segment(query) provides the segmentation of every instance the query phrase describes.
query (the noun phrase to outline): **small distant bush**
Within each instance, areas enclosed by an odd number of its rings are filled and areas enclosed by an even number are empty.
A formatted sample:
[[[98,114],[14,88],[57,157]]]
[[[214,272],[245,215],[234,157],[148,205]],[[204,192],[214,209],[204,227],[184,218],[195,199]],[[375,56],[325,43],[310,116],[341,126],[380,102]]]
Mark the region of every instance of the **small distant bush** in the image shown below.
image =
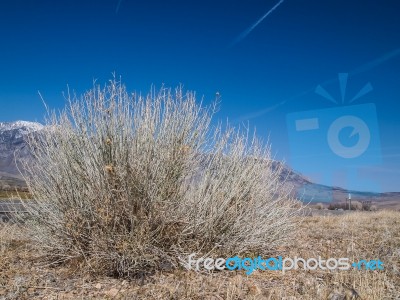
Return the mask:
[[[352,210],[356,210],[360,211],[363,210],[363,206],[361,202],[357,201],[352,201],[351,204]]]
[[[328,210],[346,209],[348,209],[348,206],[344,203],[330,203],[328,206]]]
[[[35,162],[24,166],[27,170],[26,181],[37,205],[27,205],[30,217],[28,228],[37,246],[42,248],[53,263],[78,260],[94,269],[118,276],[131,276],[166,266],[177,266],[180,259],[194,252],[210,255],[239,255],[246,252],[265,253],[285,244],[295,231],[296,202],[290,199],[290,192],[279,178],[281,168],[272,168],[271,149],[256,138],[231,127],[212,126],[212,118],[216,106],[202,107],[196,103],[194,93],[168,89],[152,92],[145,97],[129,94],[120,82],[113,80],[103,88],[96,86],[81,97],[68,96],[68,106],[60,113],[49,113],[46,129],[39,138],[30,138],[29,143]]]
[[[369,209],[371,211],[377,211],[378,209],[376,205],[371,205]]]
[[[13,189],[9,186],[11,185],[5,184],[4,184],[0,186],[0,189],[4,191],[9,191]]]
[[[366,201],[362,202],[362,210],[367,211],[371,211],[371,209],[372,203],[369,201]]]
[[[299,200],[294,199],[292,200],[291,200],[293,204],[293,208],[300,209],[304,208],[305,207],[303,202]]]
[[[315,206],[315,208],[319,210],[323,210],[324,208],[324,204],[322,203],[317,203]]]
[[[355,200],[351,202],[351,210],[365,211],[369,211],[371,206],[371,205],[365,202],[365,203],[360,202],[360,201]],[[329,210],[334,210],[338,209],[349,210],[349,204],[344,202],[340,202],[338,203],[330,203],[328,207]]]

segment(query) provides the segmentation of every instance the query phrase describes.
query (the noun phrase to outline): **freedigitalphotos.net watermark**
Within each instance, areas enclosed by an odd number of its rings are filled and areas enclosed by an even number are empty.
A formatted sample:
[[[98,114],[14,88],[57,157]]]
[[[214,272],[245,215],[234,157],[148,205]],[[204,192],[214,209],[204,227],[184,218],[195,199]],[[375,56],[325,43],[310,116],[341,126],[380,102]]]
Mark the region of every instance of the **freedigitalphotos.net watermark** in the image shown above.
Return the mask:
[[[349,258],[332,258],[324,259],[319,256],[318,258],[311,258],[305,259],[297,257],[291,258],[282,258],[281,256],[264,259],[260,256],[253,258],[241,258],[237,256],[228,258],[227,259],[221,258],[214,259],[210,257],[205,258],[201,257],[196,259],[196,254],[194,253],[189,256],[187,262],[184,263],[184,267],[189,270],[194,270],[198,271],[205,270],[209,271],[216,270],[228,270],[232,271],[237,270],[244,270],[247,275],[251,275],[255,270],[266,271],[280,271],[284,274],[286,271],[302,269],[303,270],[342,270],[348,270],[352,269],[359,270],[384,270],[383,262],[378,259],[376,260],[361,260],[351,263]]]

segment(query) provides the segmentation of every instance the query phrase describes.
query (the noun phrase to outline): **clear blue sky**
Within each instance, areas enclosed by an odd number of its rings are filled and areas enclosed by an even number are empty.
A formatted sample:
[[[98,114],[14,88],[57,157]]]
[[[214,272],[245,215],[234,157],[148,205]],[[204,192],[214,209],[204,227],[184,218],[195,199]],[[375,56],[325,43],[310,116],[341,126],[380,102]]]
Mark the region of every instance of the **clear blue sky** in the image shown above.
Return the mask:
[[[217,117],[257,127],[259,135],[271,141],[276,158],[285,160],[292,165],[298,165],[297,149],[308,149],[307,141],[293,147],[290,138],[290,127],[286,122],[290,113],[342,107],[316,94],[314,90],[319,85],[341,102],[338,73],[349,73],[345,101],[351,100],[366,83],[371,83],[373,90],[357,100],[352,104],[375,103],[382,160],[361,166],[350,160],[347,166],[378,183],[381,191],[400,191],[400,32],[400,1],[286,0],[259,22],[279,1],[275,0],[253,1],[143,1],[121,0],[87,1],[28,1],[16,0],[0,2],[0,121],[27,120],[43,121],[44,109],[37,93],[39,89],[50,107],[56,108],[64,106],[62,95],[68,85],[79,93],[91,87],[94,78],[104,83],[114,71],[121,76],[129,90],[147,92],[152,84],[159,87],[162,83],[173,87],[181,83],[188,89],[195,90],[209,104],[218,90],[222,97],[222,105]],[[348,188],[374,189],[368,183],[348,181]],[[306,162],[323,166],[319,158],[311,155]],[[328,184],[332,182],[309,173],[309,177]],[[343,184],[341,179],[331,184]]]

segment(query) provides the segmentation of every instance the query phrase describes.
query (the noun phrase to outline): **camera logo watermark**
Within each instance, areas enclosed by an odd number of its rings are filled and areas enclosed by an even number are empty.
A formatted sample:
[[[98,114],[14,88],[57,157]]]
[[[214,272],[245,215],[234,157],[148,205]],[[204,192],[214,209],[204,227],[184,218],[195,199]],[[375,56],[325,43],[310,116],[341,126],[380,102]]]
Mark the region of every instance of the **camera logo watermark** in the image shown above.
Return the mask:
[[[201,257],[196,259],[196,254],[194,253],[189,256],[187,261],[183,263],[184,267],[189,270],[195,270],[197,271],[206,270],[210,271],[215,270],[228,270],[232,271],[237,270],[244,270],[247,275],[251,275],[255,270],[266,271],[281,271],[283,274],[287,271],[300,269],[305,271],[310,270],[348,270],[352,269],[359,270],[384,270],[383,262],[379,260],[361,260],[356,262],[350,263],[349,258],[332,258],[324,259],[320,257],[305,259],[297,257],[291,258],[283,258],[279,255],[277,258],[271,257],[267,259],[263,259],[260,255],[256,258],[241,258],[237,256],[228,258],[227,259],[221,258],[214,259],[210,257],[206,258]]]
[[[288,114],[286,119],[291,153],[291,164],[294,169],[306,175],[317,178],[331,186],[338,185],[348,189],[364,189],[366,185],[377,192],[380,190],[379,185],[373,182],[363,182],[358,173],[360,169],[381,164],[381,151],[379,129],[375,103],[359,104],[352,103],[373,90],[372,86],[369,82],[350,100],[346,102],[346,90],[348,75],[342,72],[339,77],[341,101],[335,100],[323,87],[318,86],[314,92],[335,104],[335,107],[306,111],[296,112]],[[339,183],[335,180],[339,178],[344,181]]]

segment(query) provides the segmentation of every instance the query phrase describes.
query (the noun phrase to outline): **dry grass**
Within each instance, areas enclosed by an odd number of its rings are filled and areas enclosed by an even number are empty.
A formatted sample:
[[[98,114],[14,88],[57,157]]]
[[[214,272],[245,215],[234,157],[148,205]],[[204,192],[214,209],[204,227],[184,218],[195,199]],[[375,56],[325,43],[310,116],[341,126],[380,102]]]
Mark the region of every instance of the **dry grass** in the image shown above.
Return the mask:
[[[292,250],[287,252],[286,256],[317,257],[348,257],[351,261],[378,259],[384,262],[385,271],[368,271],[318,272],[297,275],[298,282],[294,285],[298,288],[297,294],[291,291],[287,294],[299,297],[304,290],[307,296],[302,298],[314,299],[319,298],[323,299],[328,297],[331,292],[345,293],[354,289],[362,299],[388,299],[400,296],[400,218],[400,213],[392,211],[381,211],[375,213],[357,212],[337,217],[317,217],[307,218],[303,224],[305,230],[301,230],[298,242],[294,244]]]
[[[352,259],[379,259],[384,262],[385,270],[381,271],[289,271],[284,275],[280,272],[268,271],[256,272],[249,276],[241,272],[222,271],[209,274],[183,270],[158,272],[153,275],[129,280],[131,281],[87,274],[77,263],[53,268],[44,266],[40,254],[30,251],[29,243],[15,240],[4,227],[0,238],[2,246],[0,286],[0,299],[217,299],[400,299],[400,212],[381,211],[379,212],[357,212],[346,215],[327,217],[306,217],[302,223],[299,233],[290,246],[284,247],[272,255],[287,257],[300,256],[305,258],[314,257],[348,257]]]
[[[30,193],[23,191],[6,191],[0,190],[0,201],[3,199],[32,199],[32,195]]]

